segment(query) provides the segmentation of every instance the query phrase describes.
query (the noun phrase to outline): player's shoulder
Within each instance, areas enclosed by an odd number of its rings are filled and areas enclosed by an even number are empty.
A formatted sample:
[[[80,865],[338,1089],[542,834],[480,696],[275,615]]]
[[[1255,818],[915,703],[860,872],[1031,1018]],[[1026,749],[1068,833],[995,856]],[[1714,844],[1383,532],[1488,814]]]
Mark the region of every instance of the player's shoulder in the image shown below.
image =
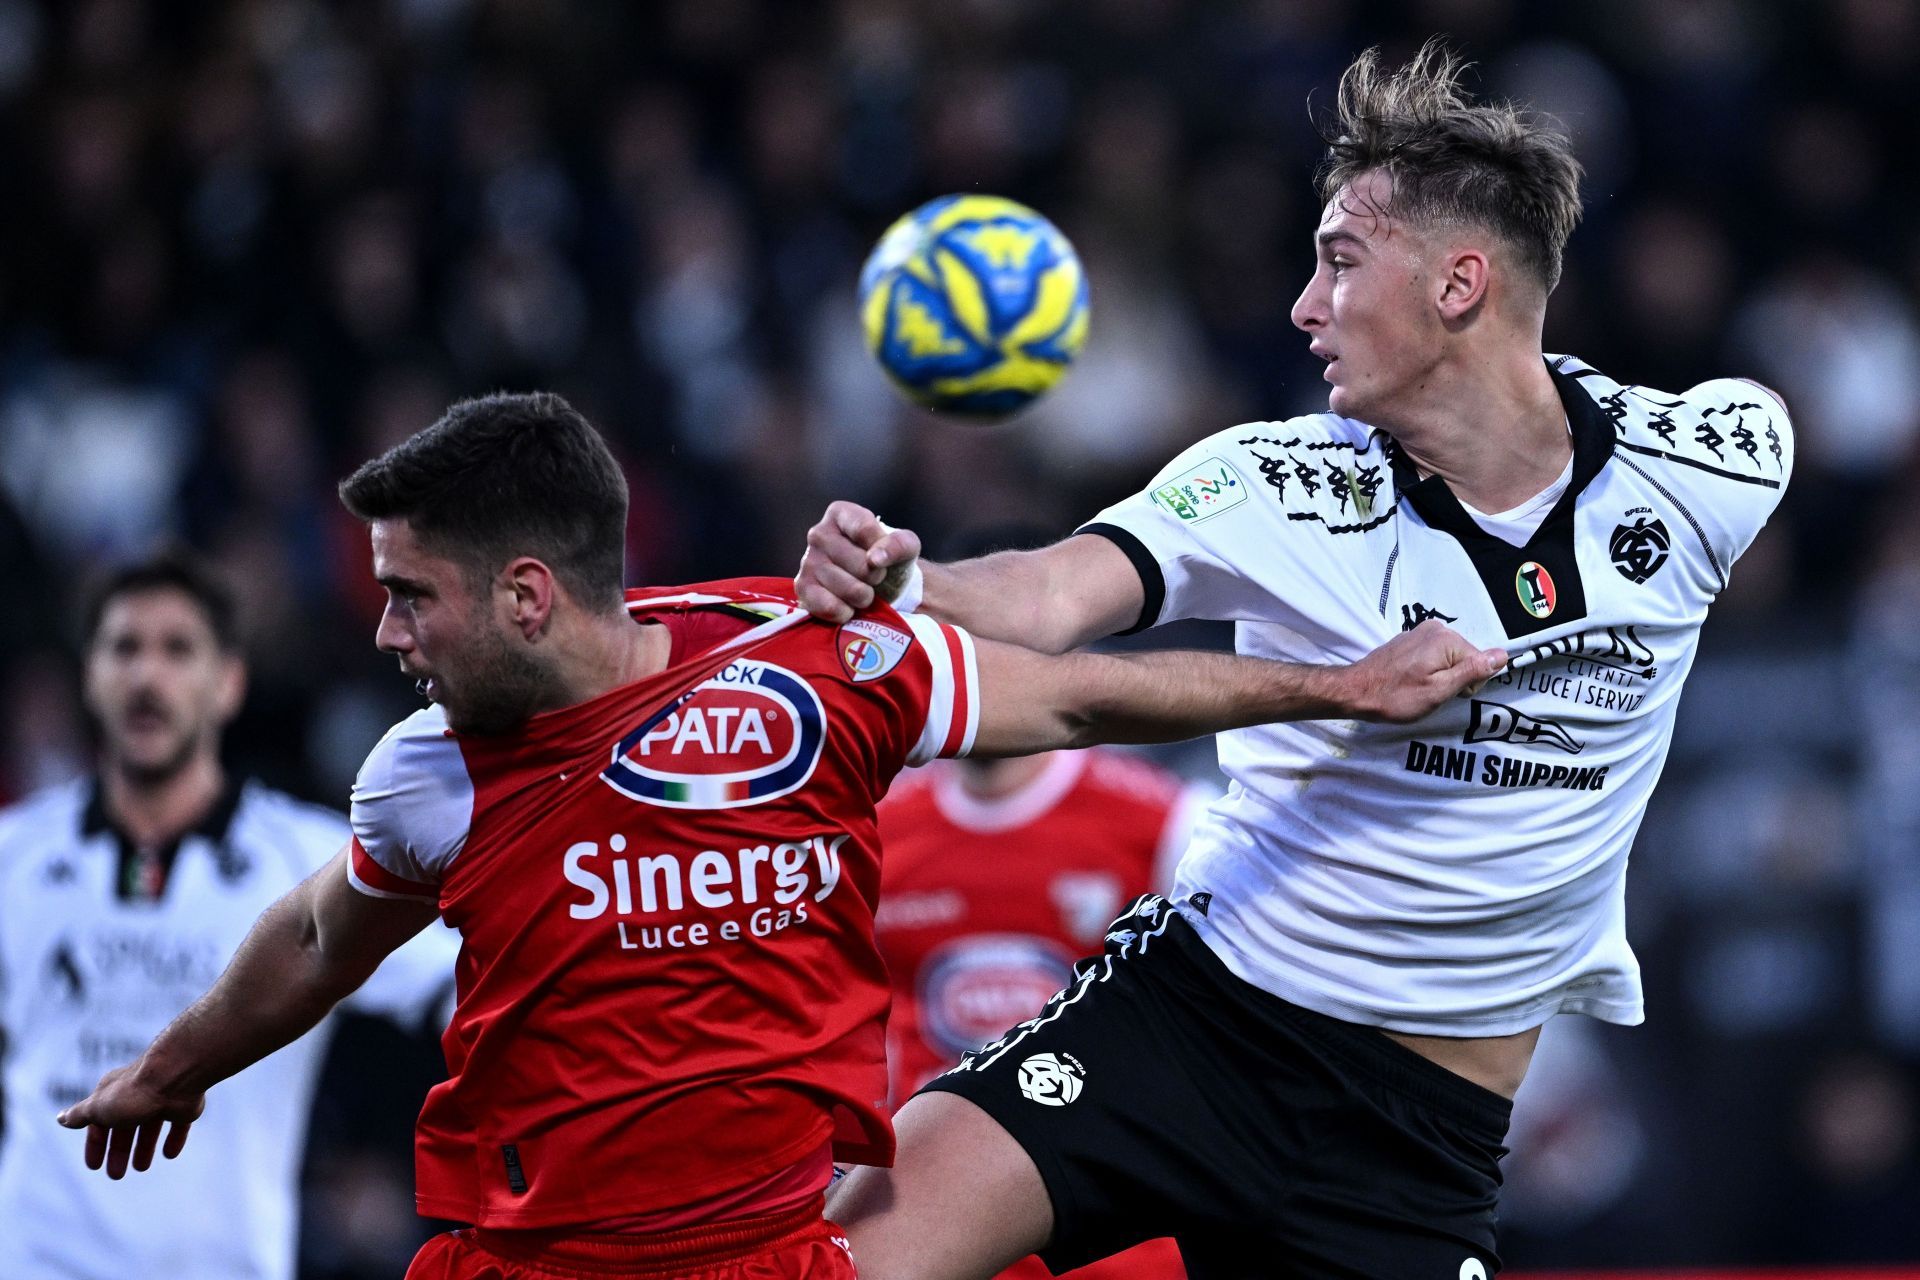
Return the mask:
[[[1347,459],[1370,455],[1384,459],[1385,434],[1364,423],[1324,411],[1275,421],[1245,422],[1219,430],[1186,447],[1156,478],[1156,485],[1197,468],[1210,458],[1252,470],[1254,480],[1260,480],[1261,466],[1278,453],[1287,453],[1299,459],[1318,459],[1324,455],[1339,455]]]
[[[423,855],[443,857],[463,844],[472,819],[476,793],[461,744],[448,727],[443,710],[435,704],[415,712],[392,727],[370,753],[351,789],[349,815],[353,836],[366,851],[390,871],[416,879]]]
[[[0,810],[0,868],[55,842],[77,838],[82,816],[93,788],[91,780],[79,778],[43,786]]]
[[[329,853],[345,840],[348,829],[347,816],[332,807],[305,800],[270,786],[256,779],[250,779],[242,784],[235,820],[244,823],[263,822],[333,846]]]
[[[375,793],[396,790],[407,775],[419,771],[440,772],[461,761],[459,745],[447,723],[443,709],[435,703],[415,711],[392,726],[369,752],[353,788],[354,800],[358,802]]]
[[[229,838],[236,844],[281,859],[296,878],[302,878],[327,862],[345,845],[352,831],[345,815],[332,808],[307,801],[250,778],[241,784],[231,823]]]
[[[1554,366],[1595,402],[1615,432],[1616,444],[1636,467],[1658,475],[1665,482],[1691,490],[1724,494],[1731,502],[1747,491],[1780,491],[1792,472],[1794,445],[1790,413],[1780,395],[1759,382],[1739,377],[1714,377],[1681,391],[1666,391],[1615,379],[1572,356],[1554,357]]]
[[[634,616],[710,608],[732,609],[764,619],[783,615],[798,607],[792,580],[772,577],[741,577],[688,584],[631,588],[624,593],[627,611]]]
[[[1361,532],[1384,525],[1393,515],[1392,478],[1386,434],[1366,424],[1328,412],[1272,421],[1248,422],[1214,433],[1186,449],[1150,483],[1146,496],[1153,504],[1184,524],[1196,524],[1233,512],[1235,516],[1214,526],[1216,531],[1257,525],[1267,537],[1276,526],[1300,532]]]

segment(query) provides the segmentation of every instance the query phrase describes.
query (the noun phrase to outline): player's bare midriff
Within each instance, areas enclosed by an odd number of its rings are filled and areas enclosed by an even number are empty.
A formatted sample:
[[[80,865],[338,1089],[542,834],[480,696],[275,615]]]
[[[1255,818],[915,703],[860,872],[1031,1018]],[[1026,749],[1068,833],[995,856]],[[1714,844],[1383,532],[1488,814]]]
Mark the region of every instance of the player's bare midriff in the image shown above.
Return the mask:
[[[1540,1027],[1535,1027],[1512,1035],[1493,1037],[1452,1038],[1385,1032],[1388,1037],[1444,1068],[1510,1100],[1515,1096],[1528,1068],[1540,1034]]]

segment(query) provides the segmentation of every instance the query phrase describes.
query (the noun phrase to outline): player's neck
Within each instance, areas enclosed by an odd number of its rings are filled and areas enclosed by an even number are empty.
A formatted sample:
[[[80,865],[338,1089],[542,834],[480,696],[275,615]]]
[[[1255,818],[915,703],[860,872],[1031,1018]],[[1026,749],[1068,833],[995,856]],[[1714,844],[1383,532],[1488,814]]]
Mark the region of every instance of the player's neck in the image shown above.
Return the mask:
[[[225,786],[225,775],[212,751],[196,752],[180,770],[156,779],[130,771],[109,760],[102,769],[101,782],[105,808],[113,823],[137,845],[154,846],[170,843],[199,824],[215,806]]]
[[[636,625],[623,611],[615,615],[575,617],[571,624],[572,633],[551,648],[555,655],[552,689],[546,705],[535,709],[543,711],[576,705],[658,673],[667,667],[672,643],[667,628],[655,625]]]
[[[1514,344],[1492,354],[1466,351],[1461,359],[1441,364],[1423,386],[1419,402],[1384,424],[1423,475],[1440,475],[1461,501],[1482,512],[1505,512],[1547,489],[1561,476],[1571,455],[1565,408],[1535,344]]]
[[[976,799],[985,800],[1003,799],[1027,787],[1045,773],[1056,755],[1049,752],[1030,756],[961,761],[958,766],[958,776],[962,790]]]

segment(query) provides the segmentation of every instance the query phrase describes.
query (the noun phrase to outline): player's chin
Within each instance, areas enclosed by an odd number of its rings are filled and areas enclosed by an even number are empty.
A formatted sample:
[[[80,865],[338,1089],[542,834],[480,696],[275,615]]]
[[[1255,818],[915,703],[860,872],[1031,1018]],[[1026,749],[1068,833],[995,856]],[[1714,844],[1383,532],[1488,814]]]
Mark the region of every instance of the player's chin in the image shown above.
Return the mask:
[[[115,742],[113,749],[119,768],[135,778],[157,782],[172,777],[182,769],[192,757],[194,744],[191,734],[175,730],[163,735],[143,735]]]
[[[1377,408],[1376,397],[1365,395],[1355,386],[1336,383],[1329,388],[1328,407],[1332,413],[1345,418],[1369,422],[1369,415]]]

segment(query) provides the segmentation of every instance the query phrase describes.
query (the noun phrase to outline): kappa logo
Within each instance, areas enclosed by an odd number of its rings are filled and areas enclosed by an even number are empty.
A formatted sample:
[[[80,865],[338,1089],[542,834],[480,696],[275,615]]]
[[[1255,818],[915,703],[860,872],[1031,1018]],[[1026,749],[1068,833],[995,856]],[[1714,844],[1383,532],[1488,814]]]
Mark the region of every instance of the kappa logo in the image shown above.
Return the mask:
[[[885,624],[866,619],[855,619],[842,627],[837,638],[839,655],[843,666],[855,682],[865,682],[881,678],[893,670],[911,646],[912,638],[906,633]]]
[[[1207,458],[1197,467],[1155,488],[1151,499],[1184,522],[1199,522],[1237,506],[1247,499],[1247,489],[1233,466],[1218,457]]]
[[[1468,743],[1494,741],[1554,747],[1572,754],[1579,754],[1585,747],[1565,727],[1553,721],[1529,716],[1502,704],[1475,699],[1471,704],[1471,721],[1462,741]]]
[[[1060,1107],[1068,1105],[1078,1098],[1083,1091],[1086,1072],[1084,1065],[1070,1054],[1043,1052],[1031,1056],[1022,1062],[1018,1070],[1018,1084],[1023,1095],[1030,1100],[1045,1106]]]
[[[810,779],[822,754],[827,716],[818,695],[803,679],[787,669],[757,660],[740,659],[640,724],[618,742],[600,778],[619,792],[644,803],[679,809],[727,809],[758,804],[792,793]]]
[[[1650,508],[1638,508],[1626,514],[1635,517],[1632,524],[1621,524],[1614,530],[1609,542],[1609,552],[1614,567],[1629,581],[1637,585],[1647,582],[1666,562],[1669,557],[1671,538],[1663,522],[1656,518],[1649,520]]]
[[[1458,620],[1456,616],[1448,615],[1437,609],[1430,608],[1417,601],[1410,604],[1402,605],[1402,632],[1411,631],[1425,621],[1431,619],[1436,619],[1445,624],[1452,624]]]

